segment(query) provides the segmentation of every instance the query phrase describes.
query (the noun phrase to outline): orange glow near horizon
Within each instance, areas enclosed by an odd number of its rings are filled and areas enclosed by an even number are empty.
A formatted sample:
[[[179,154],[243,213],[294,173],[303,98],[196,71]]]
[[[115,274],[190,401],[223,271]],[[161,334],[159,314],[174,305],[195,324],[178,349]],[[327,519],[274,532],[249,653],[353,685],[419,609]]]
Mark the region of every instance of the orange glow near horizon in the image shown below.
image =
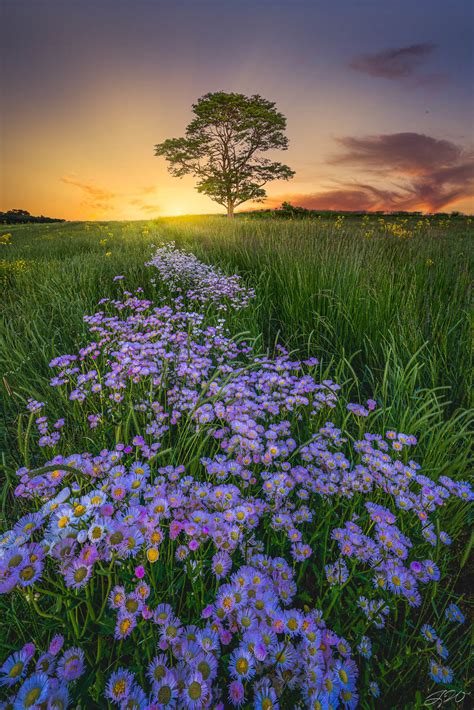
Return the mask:
[[[220,90],[259,94],[273,101],[286,117],[290,149],[274,155],[297,171],[294,180],[268,184],[266,204],[245,203],[238,210],[280,205],[284,200],[321,209],[395,209],[474,212],[472,125],[472,96],[460,67],[467,66],[457,24],[454,37],[437,39],[437,19],[410,4],[410,13],[422,16],[425,30],[433,35],[435,49],[427,49],[425,75],[408,68],[408,78],[392,79],[385,55],[372,50],[414,42],[405,38],[406,18],[400,7],[378,11],[355,4],[345,28],[335,21],[335,8],[319,9],[308,0],[301,0],[307,21],[277,0],[271,18],[259,6],[241,15],[238,37],[225,32],[233,13],[221,3],[204,3],[197,14],[194,4],[186,0],[177,7],[157,0],[155,4],[124,2],[108,13],[106,4],[83,0],[77,4],[20,0],[9,3],[2,22],[0,45],[5,65],[2,109],[0,210],[25,209],[32,213],[73,220],[142,219],[171,215],[225,213],[223,208],[195,191],[193,178],[175,179],[168,174],[165,160],[154,157],[154,144],[183,133],[192,116],[191,105],[203,93]],[[369,53],[358,69],[351,68],[352,57]],[[449,82],[436,72],[440,63],[450,71]]]

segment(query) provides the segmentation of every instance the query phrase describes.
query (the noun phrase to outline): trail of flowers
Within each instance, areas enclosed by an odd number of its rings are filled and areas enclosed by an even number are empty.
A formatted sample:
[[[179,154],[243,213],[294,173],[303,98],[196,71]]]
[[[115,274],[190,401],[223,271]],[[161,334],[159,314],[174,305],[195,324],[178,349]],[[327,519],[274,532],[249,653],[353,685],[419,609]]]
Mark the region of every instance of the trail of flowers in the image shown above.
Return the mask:
[[[148,265],[164,296],[160,303],[144,298],[142,290],[99,302],[101,310],[85,319],[93,339],[76,354],[58,356],[52,362],[51,386],[63,393],[66,415],[51,423],[43,402],[29,401],[30,422],[38,448],[48,453],[44,465],[20,467],[15,496],[30,501],[33,509],[0,538],[0,593],[30,594],[39,588],[75,601],[76,606],[67,606],[66,617],[75,644],[75,672],[67,672],[69,655],[59,664],[51,647],[27,677],[26,671],[35,648],[30,645],[10,656],[0,669],[0,683],[12,690],[11,707],[67,707],[88,661],[98,664],[106,652],[99,646],[91,659],[85,659],[80,643],[103,623],[115,639],[104,698],[124,708],[156,708],[293,707],[300,699],[308,708],[357,707],[359,664],[371,656],[371,634],[382,628],[399,603],[419,608],[425,586],[441,578],[437,562],[418,553],[420,547],[450,545],[449,535],[438,527],[437,509],[474,496],[469,484],[442,476],[435,483],[409,455],[416,438],[393,430],[374,435],[365,430],[377,403],[342,404],[337,383],[318,380],[317,360],[296,361],[281,347],[275,357],[259,354],[251,344],[231,336],[225,314],[246,307],[254,295],[236,275],[230,277],[171,245],[160,245]],[[351,584],[365,590],[350,602],[366,623],[355,648],[325,624],[331,610]],[[436,682],[450,682],[453,671],[443,664],[448,652],[433,628],[423,636],[435,644],[430,673]],[[68,453],[68,432],[81,421],[88,452]],[[311,586],[316,592],[321,608],[312,608],[304,602]],[[327,419],[333,410],[344,411],[344,428]],[[125,648],[130,636],[142,645],[138,657]],[[462,613],[454,604],[449,619],[462,623]],[[363,692],[377,697],[380,691],[375,680]],[[338,526],[330,515],[340,509]]]

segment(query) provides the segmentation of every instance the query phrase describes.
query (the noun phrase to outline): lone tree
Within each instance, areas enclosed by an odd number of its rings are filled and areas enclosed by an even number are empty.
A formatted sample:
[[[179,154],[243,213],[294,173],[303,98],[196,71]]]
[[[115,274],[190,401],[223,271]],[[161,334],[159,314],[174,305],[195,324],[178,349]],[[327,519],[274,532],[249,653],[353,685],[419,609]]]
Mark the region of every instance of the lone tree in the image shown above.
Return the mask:
[[[275,104],[257,95],[247,96],[237,93],[216,92],[204,95],[192,106],[195,117],[187,127],[185,136],[181,138],[171,138],[155,146],[155,155],[164,157],[169,163],[168,171],[177,178],[191,173],[198,178],[197,190],[226,208],[228,217],[233,217],[235,207],[249,200],[261,202],[267,196],[263,186],[271,180],[280,179],[289,180],[295,173],[287,165],[267,159],[262,154],[269,150],[276,149],[287,150],[288,140],[284,133],[286,126],[286,117],[275,109]]]

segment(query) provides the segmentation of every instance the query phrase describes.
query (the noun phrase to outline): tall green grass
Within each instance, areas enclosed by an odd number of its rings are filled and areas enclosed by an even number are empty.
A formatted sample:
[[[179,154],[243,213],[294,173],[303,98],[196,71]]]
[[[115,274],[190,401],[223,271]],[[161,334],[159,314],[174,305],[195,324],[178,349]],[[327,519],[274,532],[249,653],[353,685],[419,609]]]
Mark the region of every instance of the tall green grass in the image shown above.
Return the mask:
[[[256,288],[257,299],[236,324],[271,348],[277,339],[301,354],[317,356],[330,374],[347,383],[362,396],[374,396],[389,407],[390,417],[400,426],[417,425],[421,417],[429,416],[430,427],[466,418],[459,410],[469,406],[472,380],[470,297],[473,251],[469,220],[413,222],[405,231],[413,236],[398,237],[391,233],[389,220],[314,220],[292,221],[196,217],[157,220],[150,222],[73,223],[6,227],[0,231],[12,233],[11,245],[1,247],[0,282],[3,287],[2,309],[4,318],[0,350],[4,420],[10,453],[15,447],[12,425],[27,395],[42,398],[48,390],[49,360],[58,353],[70,352],[82,343],[86,332],[81,316],[93,311],[99,298],[117,293],[111,277],[118,273],[126,274],[129,287],[146,286],[148,274],[145,264],[153,245],[163,239],[176,241],[177,245],[194,251],[198,257],[242,274]]]

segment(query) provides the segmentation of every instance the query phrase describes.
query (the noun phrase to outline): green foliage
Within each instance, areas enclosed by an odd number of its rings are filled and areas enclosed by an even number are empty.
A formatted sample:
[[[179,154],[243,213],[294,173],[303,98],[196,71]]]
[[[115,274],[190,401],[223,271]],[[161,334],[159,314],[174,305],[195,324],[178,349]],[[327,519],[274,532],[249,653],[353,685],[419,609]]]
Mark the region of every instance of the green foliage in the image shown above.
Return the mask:
[[[264,185],[271,180],[280,179],[289,180],[295,173],[287,166],[264,157],[262,153],[275,149],[287,150],[288,140],[284,133],[286,126],[286,118],[275,109],[275,104],[257,95],[249,97],[236,93],[214,92],[201,97],[193,107],[195,117],[187,127],[185,137],[168,139],[155,146],[155,155],[164,157],[169,163],[169,172],[176,177],[192,174],[198,178],[197,190],[226,208],[229,216],[233,215],[234,208],[248,200],[261,201],[266,195]]]

